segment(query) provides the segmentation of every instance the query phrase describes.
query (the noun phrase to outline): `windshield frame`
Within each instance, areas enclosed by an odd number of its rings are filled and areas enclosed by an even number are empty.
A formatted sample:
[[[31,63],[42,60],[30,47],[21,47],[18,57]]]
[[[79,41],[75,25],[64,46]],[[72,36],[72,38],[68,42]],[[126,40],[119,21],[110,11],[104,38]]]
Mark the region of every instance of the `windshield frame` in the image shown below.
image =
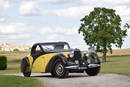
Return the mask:
[[[72,50],[67,42],[51,42],[49,43],[38,43],[43,51],[46,53],[58,52],[62,52],[71,51]],[[55,50],[45,51],[43,47],[45,45],[67,45],[68,49],[59,50]]]

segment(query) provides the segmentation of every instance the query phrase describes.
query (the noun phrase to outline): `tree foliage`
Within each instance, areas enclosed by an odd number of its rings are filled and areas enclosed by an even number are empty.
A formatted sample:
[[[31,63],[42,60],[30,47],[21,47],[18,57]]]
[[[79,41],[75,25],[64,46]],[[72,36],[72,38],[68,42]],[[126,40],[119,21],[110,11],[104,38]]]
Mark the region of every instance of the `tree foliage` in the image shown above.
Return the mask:
[[[124,27],[121,26],[121,20],[120,16],[115,13],[115,10],[111,9],[103,8],[94,8],[94,10],[90,12],[90,14],[85,16],[85,17],[81,19],[81,25],[79,29],[79,33],[81,33],[82,32],[84,39],[87,45],[91,46],[89,47],[93,47],[95,48],[97,52],[103,52],[103,57],[107,57],[106,56],[107,49],[108,51],[109,49],[112,54],[112,45],[114,44],[116,47],[121,48],[122,45],[124,40],[122,39],[125,38],[127,35],[127,30],[130,26],[126,23]],[[104,61],[106,61],[105,59]]]

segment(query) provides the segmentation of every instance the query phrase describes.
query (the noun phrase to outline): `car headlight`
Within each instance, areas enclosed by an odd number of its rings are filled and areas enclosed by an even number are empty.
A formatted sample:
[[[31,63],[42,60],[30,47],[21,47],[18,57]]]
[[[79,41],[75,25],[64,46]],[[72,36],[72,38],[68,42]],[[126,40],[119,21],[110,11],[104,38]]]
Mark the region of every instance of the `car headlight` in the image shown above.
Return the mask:
[[[91,62],[91,59],[89,58],[88,57],[87,61],[90,65]]]
[[[71,52],[67,55],[71,58],[73,58],[74,54],[73,50],[72,52]]]
[[[84,56],[88,56],[88,54],[89,56],[88,51],[84,51]]]

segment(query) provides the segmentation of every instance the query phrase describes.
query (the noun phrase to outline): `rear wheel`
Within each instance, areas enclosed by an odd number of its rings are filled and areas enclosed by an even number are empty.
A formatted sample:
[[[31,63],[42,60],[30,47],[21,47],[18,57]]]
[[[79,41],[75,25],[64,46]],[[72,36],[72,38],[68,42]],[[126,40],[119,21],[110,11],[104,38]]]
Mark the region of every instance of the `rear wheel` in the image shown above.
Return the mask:
[[[69,72],[67,71],[69,70],[65,69],[65,64],[59,59],[57,59],[54,64],[54,66],[53,70],[52,75],[59,78],[63,78],[67,77]]]
[[[26,77],[30,77],[31,73],[30,66],[25,58],[24,58],[21,63],[21,70],[24,76]]]

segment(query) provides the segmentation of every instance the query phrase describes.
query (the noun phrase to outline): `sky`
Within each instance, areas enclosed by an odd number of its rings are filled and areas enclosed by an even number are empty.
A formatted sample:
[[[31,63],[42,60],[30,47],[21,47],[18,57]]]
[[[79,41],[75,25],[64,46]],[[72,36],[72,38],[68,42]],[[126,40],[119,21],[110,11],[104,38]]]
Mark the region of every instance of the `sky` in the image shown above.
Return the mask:
[[[116,14],[120,14],[122,21],[122,25],[126,23],[130,24],[130,0],[0,0],[0,43],[22,44],[27,45],[31,45],[38,42],[48,42],[61,41],[65,41],[69,43],[72,48],[79,48],[85,51],[88,47],[84,41],[83,38],[82,34],[79,34],[78,31],[79,28],[81,23],[80,18],[81,20],[84,16],[89,14],[94,8],[95,7],[100,7],[111,8],[116,10]],[[128,36],[124,39],[124,43],[121,49],[130,48],[130,30],[128,30]],[[118,49],[117,48],[113,46],[114,49]]]

